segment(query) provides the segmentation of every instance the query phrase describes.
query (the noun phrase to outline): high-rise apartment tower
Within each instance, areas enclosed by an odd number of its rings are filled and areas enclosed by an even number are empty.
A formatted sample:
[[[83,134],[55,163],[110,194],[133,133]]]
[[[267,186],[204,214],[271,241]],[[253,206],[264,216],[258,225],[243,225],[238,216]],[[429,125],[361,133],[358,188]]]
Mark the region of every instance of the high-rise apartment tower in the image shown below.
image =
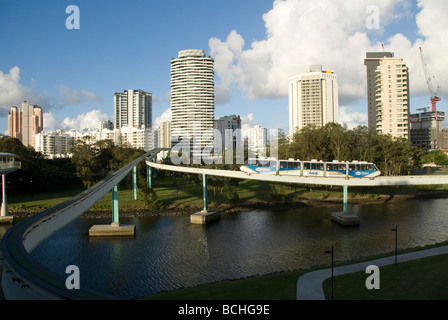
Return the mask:
[[[30,105],[26,100],[22,104],[22,109],[15,106],[11,107],[8,117],[8,135],[12,137],[17,138],[21,141],[23,145],[30,146],[34,148],[35,144],[35,140],[34,135],[43,131],[43,119],[42,108],[38,106]]]
[[[402,59],[395,58],[393,53],[389,52],[368,52],[366,55],[365,64],[367,68],[368,120],[369,128],[381,134],[388,134],[398,138],[405,138],[409,139],[409,113],[410,109],[409,76],[408,68]]]
[[[148,129],[152,128],[152,94],[142,90],[125,90],[125,91],[114,94],[114,125],[115,129],[120,129],[124,127],[144,129]]]
[[[192,147],[197,146],[202,149],[212,143],[213,139],[214,105],[214,60],[210,57],[206,57],[205,51],[201,50],[191,49],[178,52],[178,58],[172,58],[171,63],[171,109],[172,113],[171,126],[171,142],[173,146],[183,139],[191,139],[191,146],[190,151],[194,151]]]
[[[296,132],[309,125],[313,125],[317,127],[322,127],[331,122],[338,122],[338,92],[337,75],[330,71],[323,71],[321,65],[310,66],[310,72],[302,74],[291,79],[289,86],[289,129],[291,139]]]

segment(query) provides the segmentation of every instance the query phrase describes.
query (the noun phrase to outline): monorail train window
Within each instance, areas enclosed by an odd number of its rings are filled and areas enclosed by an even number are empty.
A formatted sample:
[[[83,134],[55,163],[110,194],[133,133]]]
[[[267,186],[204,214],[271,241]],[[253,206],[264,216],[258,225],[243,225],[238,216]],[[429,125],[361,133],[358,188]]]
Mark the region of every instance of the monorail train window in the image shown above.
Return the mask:
[[[324,164],[322,163],[317,163],[316,165],[316,169],[319,170],[324,170]]]
[[[280,161],[280,168],[283,169],[287,169],[288,167],[288,162],[284,161]]]
[[[356,171],[356,165],[354,164],[350,164],[349,166],[349,170],[352,171]]]
[[[300,163],[298,162],[289,162],[289,169],[300,169]]]
[[[366,164],[362,164],[361,166],[360,164],[360,170],[365,171],[370,171],[371,169],[371,165]]]
[[[303,164],[304,170],[310,170],[311,168],[311,163],[304,162],[306,163]]]

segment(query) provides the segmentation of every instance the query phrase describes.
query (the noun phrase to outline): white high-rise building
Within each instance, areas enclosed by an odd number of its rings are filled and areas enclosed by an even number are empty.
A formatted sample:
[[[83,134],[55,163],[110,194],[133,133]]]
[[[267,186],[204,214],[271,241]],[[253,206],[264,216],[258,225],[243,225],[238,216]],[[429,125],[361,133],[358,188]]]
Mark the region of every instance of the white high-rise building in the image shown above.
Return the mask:
[[[240,116],[232,115],[228,116],[222,117],[216,120],[215,119],[214,128],[219,131],[222,141],[216,141],[216,143],[221,143],[224,151],[231,151],[235,152],[244,145],[243,144],[241,129],[241,120]]]
[[[190,49],[178,52],[178,58],[171,59],[171,109],[172,113],[171,124],[171,142],[173,147],[183,139],[190,139],[190,151],[194,151],[192,147],[198,147],[203,148],[210,145],[213,141],[214,103],[214,60],[210,57],[206,57],[205,51],[201,50]]]
[[[158,136],[158,147],[163,148],[171,148],[171,122],[167,121],[164,121],[160,123],[160,124]]]
[[[410,105],[409,82],[409,73],[408,68],[402,59],[394,57],[393,53],[367,53],[365,61],[367,68],[368,104],[369,128],[381,134],[389,134],[397,138],[410,138]]]
[[[76,139],[71,134],[62,132],[61,130],[56,130],[58,131],[42,132],[38,133],[34,135],[35,141],[35,150],[42,153],[46,158],[66,158],[72,156],[71,150],[75,143]]]
[[[114,94],[114,129],[120,129],[126,127],[131,128],[148,129],[152,128],[152,94],[142,90],[125,90],[125,91]]]
[[[364,64],[367,69],[367,91],[368,113],[368,128],[376,130],[377,114],[377,107],[376,96],[377,92],[376,83],[377,69],[380,64],[381,60],[390,58],[394,58],[394,53],[390,52],[367,52],[365,61],[364,59]]]
[[[289,85],[289,132],[291,139],[296,132],[309,125],[313,125],[317,127],[322,127],[331,122],[338,122],[338,90],[337,75],[330,71],[323,71],[321,65],[310,66],[310,72],[302,74],[292,78]]]
[[[267,136],[268,134],[267,129],[262,127],[258,125],[256,125],[253,127],[248,129],[247,135],[248,137],[248,149],[249,153],[256,155],[262,156],[266,156],[267,146]]]

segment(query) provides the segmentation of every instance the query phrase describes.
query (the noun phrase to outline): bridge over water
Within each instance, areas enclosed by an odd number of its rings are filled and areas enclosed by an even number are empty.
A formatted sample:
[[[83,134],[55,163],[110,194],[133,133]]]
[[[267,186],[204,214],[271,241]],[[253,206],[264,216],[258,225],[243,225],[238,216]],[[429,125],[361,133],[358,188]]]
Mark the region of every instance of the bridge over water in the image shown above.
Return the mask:
[[[344,207],[347,203],[347,187],[354,186],[432,185],[448,184],[448,176],[417,176],[395,177],[378,177],[373,180],[356,178],[344,179],[317,177],[298,177],[259,175],[248,175],[242,172],[165,165],[154,162],[157,154],[164,149],[154,149],[124,167],[78,195],[54,207],[23,220],[12,227],[6,232],[1,241],[1,262],[3,266],[2,283],[3,291],[7,299],[107,299],[112,298],[86,288],[76,289],[68,289],[66,285],[66,279],[41,266],[31,256],[31,252],[44,240],[80,216],[107,193],[116,187],[118,183],[142,161],[146,161],[148,169],[148,183],[151,187],[152,168],[180,172],[201,174],[203,178],[204,194],[204,210],[207,211],[207,175],[281,183],[287,183],[340,186],[344,187]],[[118,212],[113,212],[113,221],[118,218]],[[136,185],[134,179],[134,190]]]

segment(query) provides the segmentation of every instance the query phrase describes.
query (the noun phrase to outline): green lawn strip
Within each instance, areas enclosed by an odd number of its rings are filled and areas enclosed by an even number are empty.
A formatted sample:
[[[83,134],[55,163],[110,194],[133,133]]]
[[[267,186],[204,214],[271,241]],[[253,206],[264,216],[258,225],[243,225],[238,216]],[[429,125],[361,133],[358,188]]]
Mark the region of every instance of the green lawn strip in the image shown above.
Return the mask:
[[[448,269],[448,255],[441,255],[383,267],[380,270],[380,290],[366,290],[365,281],[369,275],[364,272],[359,272],[347,275],[335,277],[334,299],[343,300],[373,300],[428,299],[435,300],[448,298],[448,276],[444,276]],[[303,269],[252,277],[245,279],[223,281],[211,284],[200,285],[192,288],[183,288],[150,296],[143,298],[150,300],[296,300],[297,281],[303,274],[326,268],[330,266],[319,266],[308,269]],[[337,263],[335,267],[344,265],[379,259],[392,254],[380,254],[375,256],[361,258],[354,261],[348,261]],[[323,287],[328,300],[331,296],[331,278],[324,281]],[[401,251],[400,254],[448,244],[442,243],[436,245],[409,249]]]
[[[203,207],[203,193],[202,184],[185,184],[182,178],[178,178],[176,186],[170,178],[163,179],[153,179],[154,189],[158,197],[164,204],[166,208]],[[52,207],[76,195],[84,189],[81,184],[72,186],[61,186],[59,190],[50,192],[41,192],[35,191],[31,194],[13,195],[8,196],[9,207],[13,210],[24,210],[37,211]],[[309,200],[342,200],[342,187],[305,186],[290,184],[284,184],[281,191],[287,194],[286,202],[297,202]],[[412,194],[435,190],[444,192],[448,191],[448,186],[418,186],[384,187],[349,188],[349,199],[378,199],[381,195],[388,199],[390,195],[399,194]],[[267,182],[248,180],[240,180],[236,186],[231,186],[231,190],[237,192],[239,199],[236,204],[248,204],[265,203],[273,200],[272,195],[271,184]],[[138,207],[146,207],[142,200],[137,195],[137,200],[134,200],[132,190],[128,187],[120,187],[119,198],[121,208]],[[226,203],[226,193],[229,189],[223,188],[208,186],[208,202],[211,209],[216,205]],[[109,192],[92,207],[93,210],[104,209],[111,209],[111,192]]]
[[[437,256],[400,263],[393,265],[385,266],[380,268],[380,289],[367,290],[365,283],[369,275],[364,272],[360,272],[334,277],[334,300],[444,300],[448,299],[448,255],[439,255]],[[331,298],[331,278],[325,280],[323,286],[327,300]]]
[[[82,192],[85,188],[80,184],[76,185],[68,185],[60,186],[58,190],[41,192],[36,190],[31,193],[15,194],[11,194],[7,195],[8,207],[13,210],[24,210],[37,211],[52,207]]]
[[[297,279],[306,272],[303,270],[297,270],[247,278],[248,279],[231,280],[189,288],[185,288],[162,293],[155,295],[146,297],[147,300],[296,300],[296,287]]]

